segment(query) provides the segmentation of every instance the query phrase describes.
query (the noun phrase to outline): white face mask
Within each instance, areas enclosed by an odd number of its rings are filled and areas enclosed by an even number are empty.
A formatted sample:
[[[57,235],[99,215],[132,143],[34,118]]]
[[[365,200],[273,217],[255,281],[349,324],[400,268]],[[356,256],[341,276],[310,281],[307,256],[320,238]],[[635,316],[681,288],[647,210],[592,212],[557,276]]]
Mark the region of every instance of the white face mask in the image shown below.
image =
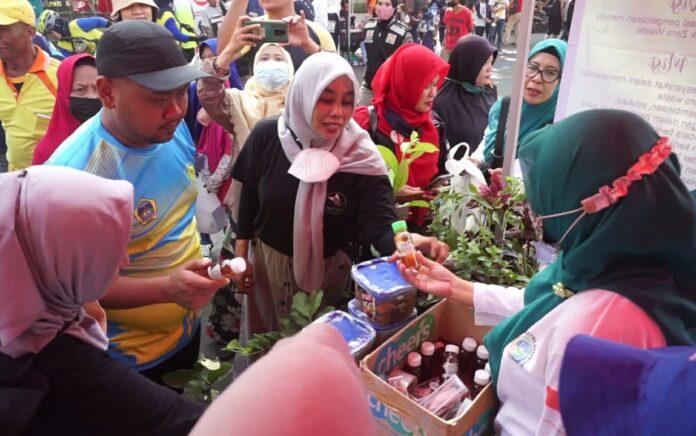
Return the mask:
[[[289,81],[289,65],[285,62],[276,61],[268,60],[270,61],[259,62],[255,68],[254,76],[259,84],[265,89],[270,92],[273,92],[279,89]]]

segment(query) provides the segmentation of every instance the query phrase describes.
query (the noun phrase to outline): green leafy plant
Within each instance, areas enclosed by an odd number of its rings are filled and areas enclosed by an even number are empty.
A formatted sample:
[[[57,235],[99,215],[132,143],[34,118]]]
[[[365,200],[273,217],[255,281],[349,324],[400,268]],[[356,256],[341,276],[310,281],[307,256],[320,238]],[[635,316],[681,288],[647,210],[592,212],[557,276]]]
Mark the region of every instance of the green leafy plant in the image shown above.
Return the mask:
[[[400,162],[396,155],[388,148],[382,145],[376,145],[379,151],[388,168],[388,176],[393,187],[394,193],[398,192],[406,185],[409,175],[409,168],[411,163],[426,153],[437,153],[439,150],[435,145],[424,142],[420,142],[418,134],[414,131],[411,135],[410,140],[402,142],[400,146],[402,157]],[[408,203],[409,206],[418,207],[430,207],[429,202],[422,200],[416,200]]]
[[[228,362],[222,362],[205,358],[200,358],[194,365],[194,369],[183,369],[174,371],[163,375],[163,381],[169,386],[173,388],[183,390],[183,393],[186,397],[207,402],[212,402],[220,392],[214,387],[215,383],[225,378],[230,375],[232,368],[232,364]]]
[[[283,338],[292,336],[324,314],[335,309],[331,306],[322,307],[323,291],[318,290],[310,294],[299,292],[294,296],[289,318],[280,319],[281,330],[277,332],[269,332],[261,334],[255,334],[244,346],[237,340],[232,340],[225,349],[246,356],[261,354],[268,352],[276,342]],[[222,380],[231,374],[233,366],[230,362],[222,362],[201,357],[194,365],[194,369],[184,369],[171,372],[164,375],[162,380],[170,387],[182,390],[185,396],[194,399],[207,402],[212,402],[220,392],[215,387],[215,383]]]
[[[429,228],[439,239],[450,246],[450,266],[455,273],[464,279],[507,286],[525,286],[533,274],[537,272],[539,267],[532,242],[539,239],[539,227],[536,223],[527,202],[523,184],[520,180],[510,177],[504,180],[499,174],[493,174],[490,186],[478,186],[471,185],[468,192],[463,194],[450,192],[442,193],[433,203],[432,207],[434,218]],[[467,207],[470,211],[463,231],[454,227],[451,221],[452,211],[459,207]]]
[[[280,331],[273,331],[254,335],[248,340],[246,345],[242,345],[238,340],[234,340],[228,343],[226,350],[234,352],[244,356],[250,356],[264,354],[270,350],[275,343],[281,339],[294,335],[308,325],[318,318],[327,313],[335,309],[331,306],[326,306],[322,307],[323,295],[323,290],[318,290],[309,294],[302,292],[298,292],[294,295],[289,318],[283,318],[279,320],[280,327]]]

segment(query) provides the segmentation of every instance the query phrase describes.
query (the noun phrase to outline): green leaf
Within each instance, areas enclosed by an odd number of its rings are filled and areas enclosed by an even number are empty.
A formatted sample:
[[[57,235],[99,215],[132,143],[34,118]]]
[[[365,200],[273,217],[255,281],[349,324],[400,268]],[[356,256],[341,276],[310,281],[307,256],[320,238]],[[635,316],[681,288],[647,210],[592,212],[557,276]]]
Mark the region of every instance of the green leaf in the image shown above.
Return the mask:
[[[428,201],[422,200],[415,200],[408,203],[408,205],[412,207],[419,207],[428,208],[430,207],[430,203]]]
[[[221,365],[221,364],[218,360],[214,360],[206,358],[200,358],[198,362],[205,368],[210,371],[214,371],[219,369]]]
[[[430,143],[423,142],[419,142],[412,146],[412,153],[420,152],[425,153],[434,153],[439,151],[438,147]]]
[[[192,369],[180,369],[175,371],[167,373],[162,376],[162,379],[166,385],[175,389],[183,389],[190,381],[199,379],[199,373]]]
[[[238,352],[245,348],[242,346],[239,340],[235,339],[231,341],[230,341],[225,348],[226,351],[237,352]]]
[[[206,381],[210,384],[214,383],[221,378],[229,374],[234,366],[229,362],[222,362],[217,370],[213,370],[208,372],[206,376]]]
[[[409,174],[408,160],[404,159],[399,164],[397,170],[395,174],[394,184],[393,189],[394,187],[394,192],[398,192],[407,182]]]
[[[197,400],[207,401],[208,399],[205,394],[206,392],[206,386],[204,382],[200,379],[196,379],[188,382],[183,388],[184,397],[185,396],[192,399]]]
[[[319,318],[324,315],[335,310],[335,307],[331,306],[325,306],[317,313],[316,318]]]
[[[308,297],[308,294],[300,291],[295,294],[293,298],[291,309],[295,310],[308,319],[310,316]]]
[[[308,301],[309,309],[309,318],[313,318],[315,314],[321,305],[323,298],[323,291],[320,289],[309,295]]]
[[[377,145],[377,149],[385,162],[389,170],[395,172],[398,165],[398,160],[396,156],[390,149],[386,147],[381,145]]]
[[[294,322],[300,327],[304,327],[309,324],[309,318],[305,317],[295,310],[293,309],[290,313],[290,319]]]

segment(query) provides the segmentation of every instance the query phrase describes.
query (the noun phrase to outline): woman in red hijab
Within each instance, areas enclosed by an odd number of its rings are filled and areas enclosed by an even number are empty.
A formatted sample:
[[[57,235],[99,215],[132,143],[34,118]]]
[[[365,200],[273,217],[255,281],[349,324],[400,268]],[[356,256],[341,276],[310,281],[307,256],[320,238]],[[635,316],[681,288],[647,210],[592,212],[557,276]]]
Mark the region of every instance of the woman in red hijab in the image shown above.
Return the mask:
[[[408,141],[413,131],[418,132],[420,141],[434,144],[446,154],[445,147],[441,144],[446,139],[438,131],[432,119],[432,105],[438,90],[442,85],[451,66],[428,49],[418,44],[407,44],[400,47],[378,70],[372,82],[372,88],[375,94],[372,100],[373,107],[358,107],[354,114],[354,118],[359,125],[369,132],[374,142],[387,147],[394,151],[399,161],[403,158],[400,145],[403,141]],[[435,193],[424,189],[439,172],[440,153],[426,153],[411,163],[407,185],[396,193],[396,200],[401,203],[420,199],[431,200]],[[424,225],[428,210],[424,208],[412,208],[408,221],[412,228],[418,229]],[[370,111],[376,113],[376,126],[374,120],[370,122]]]
[[[101,103],[96,88],[97,71],[94,57],[86,53],[67,57],[60,65],[57,71],[58,86],[56,100],[49,126],[43,138],[36,146],[32,163],[34,165],[43,164],[66,138],[70,136],[82,123],[96,114],[101,108]]]

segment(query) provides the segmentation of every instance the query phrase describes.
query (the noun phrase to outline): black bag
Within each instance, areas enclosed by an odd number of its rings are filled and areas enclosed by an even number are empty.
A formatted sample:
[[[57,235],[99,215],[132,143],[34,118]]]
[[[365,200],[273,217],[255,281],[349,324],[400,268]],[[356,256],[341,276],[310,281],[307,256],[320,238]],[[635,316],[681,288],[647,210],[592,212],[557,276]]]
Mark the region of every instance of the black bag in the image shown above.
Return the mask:
[[[503,166],[504,158],[503,150],[504,146],[506,127],[510,103],[510,97],[508,95],[502,99],[498,125],[497,128],[495,146],[491,158],[483,163],[481,169],[487,182],[490,182],[490,175],[488,171],[489,170],[500,168]]]

